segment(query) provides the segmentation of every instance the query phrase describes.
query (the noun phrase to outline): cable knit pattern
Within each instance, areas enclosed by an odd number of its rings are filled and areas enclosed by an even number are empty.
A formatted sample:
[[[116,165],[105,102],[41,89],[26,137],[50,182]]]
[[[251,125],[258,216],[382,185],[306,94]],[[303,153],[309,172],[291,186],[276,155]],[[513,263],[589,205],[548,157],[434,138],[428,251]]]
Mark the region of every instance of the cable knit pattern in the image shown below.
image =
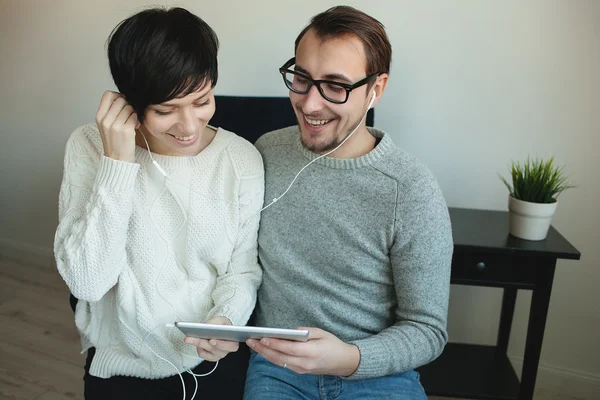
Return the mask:
[[[169,175],[166,180],[154,167],[146,150],[136,146],[136,163],[127,163],[105,157],[99,132],[93,124],[77,128],[67,143],[62,184],[59,201],[59,221],[54,248],[58,270],[71,291],[79,300],[74,319],[81,335],[82,351],[95,346],[96,352],[89,373],[102,378],[121,375],[155,379],[175,375],[174,368],[151,353],[148,347],[175,364],[180,371],[194,367],[203,360],[197,357],[196,348],[183,342],[184,335],[176,329],[160,326],[173,321],[204,321],[214,315],[226,316],[237,326],[246,323],[254,307],[262,273],[257,261],[257,234],[264,189],[264,176],[261,156],[249,142],[220,128],[210,145],[195,157],[153,156]],[[143,346],[143,339],[152,332]]]

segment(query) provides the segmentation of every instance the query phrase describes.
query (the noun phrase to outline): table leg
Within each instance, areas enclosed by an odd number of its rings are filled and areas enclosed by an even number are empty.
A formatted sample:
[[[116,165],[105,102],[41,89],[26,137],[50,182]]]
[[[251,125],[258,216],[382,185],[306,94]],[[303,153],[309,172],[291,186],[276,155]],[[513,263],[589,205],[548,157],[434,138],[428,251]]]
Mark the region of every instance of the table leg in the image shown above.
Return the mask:
[[[544,259],[538,261],[536,266],[537,270],[537,282],[532,294],[525,350],[519,396],[519,400],[531,400],[534,394],[535,386],[545,327],[549,305],[556,263],[556,259]]]
[[[503,288],[503,296],[499,329],[497,341],[497,347],[499,352],[506,355],[508,346],[512,324],[516,300],[517,294],[517,288]]]

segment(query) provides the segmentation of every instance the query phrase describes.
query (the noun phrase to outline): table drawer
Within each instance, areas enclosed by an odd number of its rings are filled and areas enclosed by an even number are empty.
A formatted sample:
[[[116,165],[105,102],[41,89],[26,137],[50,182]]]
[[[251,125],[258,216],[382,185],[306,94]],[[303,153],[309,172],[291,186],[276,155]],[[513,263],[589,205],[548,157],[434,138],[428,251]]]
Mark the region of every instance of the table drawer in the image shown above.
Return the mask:
[[[471,252],[465,253],[459,252],[455,252],[453,256],[452,265],[452,283],[461,284],[474,284],[490,286],[503,286],[512,285],[520,287],[527,287],[535,285],[536,281],[536,263],[527,256],[500,255],[483,252]]]

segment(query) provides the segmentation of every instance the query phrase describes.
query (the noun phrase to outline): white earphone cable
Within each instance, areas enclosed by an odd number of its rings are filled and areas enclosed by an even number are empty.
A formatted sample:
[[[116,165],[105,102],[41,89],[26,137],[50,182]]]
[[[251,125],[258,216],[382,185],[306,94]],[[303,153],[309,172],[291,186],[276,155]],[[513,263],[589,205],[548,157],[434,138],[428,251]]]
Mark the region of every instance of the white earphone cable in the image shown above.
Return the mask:
[[[155,356],[171,365],[176,372],[180,379],[182,384],[183,398],[181,399],[186,400],[186,388],[182,373],[178,369],[172,362],[161,356],[154,351],[146,342],[148,338],[157,328],[162,327],[173,328],[174,326],[171,322],[166,324],[159,324],[149,331],[142,341],[138,349],[138,353],[139,355],[145,343],[146,346]],[[184,372],[191,374],[195,382],[195,389],[193,394],[190,400],[194,400],[197,393],[198,387],[198,382],[196,377],[202,377],[207,376],[213,373],[217,368],[219,364],[219,361],[216,361],[214,368],[209,372],[205,374],[197,374],[193,373],[190,369],[186,369]]]
[[[366,117],[376,97],[375,93],[374,93],[365,113],[360,121],[350,134],[336,147],[332,150],[319,156],[312,160],[307,164],[298,172],[285,191],[279,196],[273,199],[271,203],[261,209],[259,212],[261,212],[275,203],[285,195],[291,188],[300,174],[310,165],[320,159],[334,152],[340,148],[356,131],[362,124]]]
[[[375,91],[365,112],[360,121],[352,131],[338,146],[328,152],[323,154],[312,160],[307,164],[298,172],[284,192],[279,196],[275,198],[267,205],[260,209],[257,213],[260,213],[275,203],[287,194],[301,173],[310,165],[320,159],[336,151],[351,137],[362,124],[366,117],[368,112],[376,98]],[[152,163],[158,170],[168,181],[176,183],[188,189],[205,197],[208,196],[195,191],[188,186],[170,178],[166,172],[153,157],[147,140],[141,130],[139,131],[145,142]],[[214,200],[222,201],[233,204],[233,202],[222,199],[211,199]]]
[[[288,193],[291,188],[301,173],[310,165],[320,159],[336,151],[351,137],[362,124],[366,117],[376,97],[374,93],[365,113],[358,124],[346,138],[337,146],[333,149],[317,157],[304,166],[295,176],[285,191],[279,196],[275,198],[266,206],[260,209],[257,213],[259,213],[271,206]],[[149,156],[153,164],[157,169],[167,180],[178,184],[205,197],[206,196],[193,190],[188,186],[170,178],[166,172],[158,163],[154,158],[151,152],[148,141],[140,129],[140,133],[146,145]],[[183,400],[186,400],[186,393],[185,382],[182,375],[174,364],[170,361],[157,354],[152,348],[146,344],[148,348],[155,356],[171,365],[179,376],[182,384],[183,394]],[[193,376],[195,383],[195,388],[192,399],[194,399],[198,389],[198,382],[196,377],[203,377],[212,374],[218,366],[219,361],[217,361],[214,368],[209,372],[205,374],[195,374],[190,369],[184,370]],[[153,328],[146,336],[143,340],[138,351],[139,354],[148,337],[160,326],[173,327],[173,324],[160,324]],[[221,199],[212,199],[215,200],[224,201],[233,204],[233,202]]]

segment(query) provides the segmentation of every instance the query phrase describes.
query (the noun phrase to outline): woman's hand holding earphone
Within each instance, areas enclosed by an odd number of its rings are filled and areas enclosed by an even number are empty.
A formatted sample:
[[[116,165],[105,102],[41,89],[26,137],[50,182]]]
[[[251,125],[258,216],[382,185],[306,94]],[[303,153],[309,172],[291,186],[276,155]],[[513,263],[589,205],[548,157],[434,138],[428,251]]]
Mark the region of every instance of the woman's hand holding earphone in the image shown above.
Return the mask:
[[[239,343],[231,341],[212,339],[209,340],[190,337],[185,337],[185,343],[192,344],[197,347],[198,356],[207,361],[214,362],[224,358],[228,353],[235,352],[239,349]],[[205,322],[209,324],[228,325],[232,325],[231,321],[227,318],[222,316],[214,316]]]
[[[132,107],[128,104],[123,95],[119,93],[111,91],[106,91],[101,100],[96,116],[96,123],[101,134],[105,156],[117,160],[128,162],[135,162],[135,131],[139,126],[137,115]]]

